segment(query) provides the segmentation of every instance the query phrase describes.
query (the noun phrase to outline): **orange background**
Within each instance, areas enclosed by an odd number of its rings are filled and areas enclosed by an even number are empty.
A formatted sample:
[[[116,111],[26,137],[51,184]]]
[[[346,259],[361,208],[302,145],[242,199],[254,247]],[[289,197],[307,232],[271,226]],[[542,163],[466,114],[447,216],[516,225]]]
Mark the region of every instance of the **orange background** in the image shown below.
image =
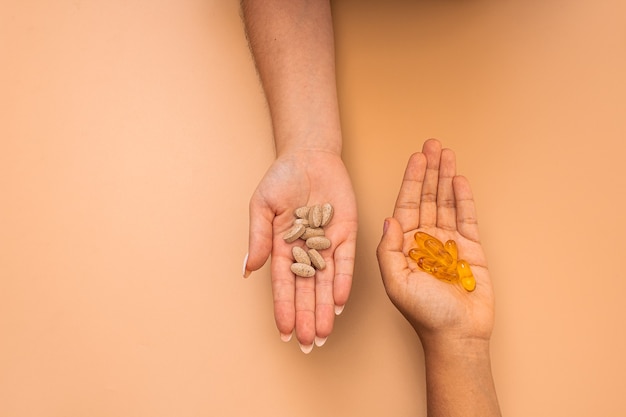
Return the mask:
[[[361,219],[355,280],[350,300],[326,345],[305,357],[294,340],[283,344],[275,328],[267,266],[247,280],[241,278],[242,261],[247,248],[248,199],[274,156],[266,106],[242,31],[237,1],[211,0],[155,1],[4,1],[0,10],[0,417],[138,416],[425,416],[424,375],[420,343],[384,294],[374,254],[385,216],[390,214],[407,158],[427,137],[437,137],[457,152],[459,171],[471,179],[497,297],[497,322],[492,341],[494,375],[503,412],[508,416],[624,416],[626,286],[623,271],[626,198],[626,6],[622,0],[388,1],[339,0],[334,3],[339,92],[345,139],[344,154],[357,194]]]

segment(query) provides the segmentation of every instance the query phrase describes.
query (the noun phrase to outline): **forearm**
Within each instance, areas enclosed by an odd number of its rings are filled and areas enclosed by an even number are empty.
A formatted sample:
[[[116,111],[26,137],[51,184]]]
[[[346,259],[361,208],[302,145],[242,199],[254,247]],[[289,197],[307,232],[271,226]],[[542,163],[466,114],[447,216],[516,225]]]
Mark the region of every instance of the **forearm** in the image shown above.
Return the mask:
[[[250,47],[266,96],[272,121],[277,154],[299,149],[328,151],[341,154],[341,132],[336,89],[334,43],[331,11],[329,0],[242,0],[242,14]]]
[[[476,340],[459,343],[438,343],[424,344],[426,372],[428,417],[492,417],[501,416],[492,375],[488,340]]]

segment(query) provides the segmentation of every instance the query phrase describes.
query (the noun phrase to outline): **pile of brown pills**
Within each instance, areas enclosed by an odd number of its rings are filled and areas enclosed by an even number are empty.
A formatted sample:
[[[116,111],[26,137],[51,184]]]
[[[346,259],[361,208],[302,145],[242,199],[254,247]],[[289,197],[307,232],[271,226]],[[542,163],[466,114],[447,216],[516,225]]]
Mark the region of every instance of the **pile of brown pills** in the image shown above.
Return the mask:
[[[330,203],[326,203],[322,205],[305,206],[297,208],[294,212],[295,219],[292,227],[284,234],[283,239],[288,243],[292,243],[300,239],[304,241],[307,249],[297,246],[292,247],[292,253],[294,261],[291,267],[291,271],[296,275],[302,277],[311,277],[315,275],[316,270],[322,270],[327,266],[319,251],[330,248],[331,244],[330,240],[326,237],[323,228],[328,225],[334,213],[334,209]]]

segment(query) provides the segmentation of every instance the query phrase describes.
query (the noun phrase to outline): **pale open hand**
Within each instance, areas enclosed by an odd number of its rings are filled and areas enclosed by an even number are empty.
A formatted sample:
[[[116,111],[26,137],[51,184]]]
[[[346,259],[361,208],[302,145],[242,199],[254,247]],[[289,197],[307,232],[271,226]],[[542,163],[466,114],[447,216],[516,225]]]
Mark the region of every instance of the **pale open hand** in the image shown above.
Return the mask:
[[[396,203],[393,216],[385,221],[385,231],[378,247],[377,254],[384,285],[391,300],[413,326],[424,344],[440,340],[477,339],[489,339],[493,328],[494,316],[493,293],[485,256],[479,238],[475,207],[471,189],[466,177],[456,176],[456,164],[454,151],[442,148],[439,141],[431,139],[424,143],[422,152],[413,154],[408,163]],[[420,269],[414,260],[407,256],[409,250],[416,246],[414,235],[419,229],[443,241],[454,239],[458,247],[459,258],[466,260],[470,265],[476,281],[476,290],[468,292],[459,285],[440,280]]]
[[[322,151],[309,151],[284,154],[277,158],[257,187],[250,201],[250,214],[249,249],[244,271],[245,276],[263,266],[271,253],[271,276],[276,324],[283,340],[288,341],[294,329],[303,352],[308,353],[312,349],[314,342],[321,346],[332,331],[335,314],[340,312],[347,301],[352,284],[357,228],[357,216],[355,196],[347,171],[340,157],[334,153]],[[329,225],[325,226],[325,233],[332,243],[331,248],[320,251],[326,262],[326,268],[310,278],[297,277],[289,270],[293,261],[291,248],[299,242],[286,243],[283,238],[284,233],[293,225],[295,208],[328,202],[334,206],[334,215]]]

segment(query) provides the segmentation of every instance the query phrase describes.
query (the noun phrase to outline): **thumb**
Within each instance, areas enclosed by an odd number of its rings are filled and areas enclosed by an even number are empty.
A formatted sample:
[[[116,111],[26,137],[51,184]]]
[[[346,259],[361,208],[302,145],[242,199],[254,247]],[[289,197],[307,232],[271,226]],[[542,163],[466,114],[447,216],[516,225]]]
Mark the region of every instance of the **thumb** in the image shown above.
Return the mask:
[[[384,230],[383,235],[377,249],[377,256],[382,277],[384,281],[391,277],[408,266],[403,250],[404,237],[402,229],[397,219],[390,217],[385,220]]]
[[[272,247],[274,212],[267,206],[253,199],[250,204],[249,237],[248,252],[244,260],[243,271],[243,276],[248,277],[252,271],[256,271],[264,265],[270,254]]]

